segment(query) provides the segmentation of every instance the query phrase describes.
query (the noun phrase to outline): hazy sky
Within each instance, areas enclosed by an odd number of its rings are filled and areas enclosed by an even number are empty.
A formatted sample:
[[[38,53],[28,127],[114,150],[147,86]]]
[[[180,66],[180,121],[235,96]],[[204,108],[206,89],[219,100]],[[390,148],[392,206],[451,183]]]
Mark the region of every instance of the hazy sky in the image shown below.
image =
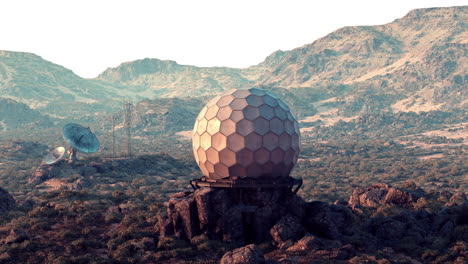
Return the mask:
[[[237,0],[233,1],[219,0],[135,0],[129,1],[107,0],[1,0],[0,5],[0,50],[25,51],[34,53],[48,60],[66,67],[83,77],[94,77],[109,67],[114,67],[125,61],[147,58],[154,58],[175,60],[181,65],[245,67],[262,62],[266,56],[279,49],[289,50],[309,43],[343,26],[356,25],[374,25],[388,23],[403,16],[411,9],[441,6],[468,5],[468,0],[327,0],[286,0],[282,1],[268,0]]]

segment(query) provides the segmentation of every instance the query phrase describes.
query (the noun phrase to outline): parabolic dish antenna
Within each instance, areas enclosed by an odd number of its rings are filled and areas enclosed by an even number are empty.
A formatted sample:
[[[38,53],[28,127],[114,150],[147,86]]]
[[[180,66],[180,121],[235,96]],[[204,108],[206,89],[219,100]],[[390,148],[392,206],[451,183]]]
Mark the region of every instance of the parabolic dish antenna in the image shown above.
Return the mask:
[[[79,151],[85,153],[93,153],[99,151],[100,144],[97,138],[91,131],[89,127],[84,127],[80,125],[72,123],[68,123],[63,128],[63,134],[68,143],[74,148]]]
[[[50,165],[54,164],[60,160],[61,160],[65,153],[65,148],[63,147],[57,147],[45,156],[44,163]]]

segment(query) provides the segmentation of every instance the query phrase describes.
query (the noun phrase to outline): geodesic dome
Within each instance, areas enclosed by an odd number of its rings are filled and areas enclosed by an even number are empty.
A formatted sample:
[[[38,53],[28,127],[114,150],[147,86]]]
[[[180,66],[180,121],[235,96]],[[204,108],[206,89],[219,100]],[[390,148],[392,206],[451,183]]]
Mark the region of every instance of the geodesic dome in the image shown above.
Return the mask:
[[[249,178],[270,177],[288,177],[298,158],[300,150],[300,133],[298,123],[287,105],[273,93],[260,88],[253,88],[242,90],[232,89],[221,94],[209,101],[199,114],[194,125],[192,142],[194,154],[198,165],[206,177],[213,180],[231,177]]]

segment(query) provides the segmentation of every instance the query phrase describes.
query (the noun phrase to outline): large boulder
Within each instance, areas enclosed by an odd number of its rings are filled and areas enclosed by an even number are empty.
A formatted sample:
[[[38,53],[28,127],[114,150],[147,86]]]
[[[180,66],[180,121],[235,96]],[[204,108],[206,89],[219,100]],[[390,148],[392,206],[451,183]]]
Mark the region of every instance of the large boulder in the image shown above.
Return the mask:
[[[384,204],[394,204],[406,206],[411,206],[411,205],[415,200],[410,192],[391,187],[388,191],[383,201]]]
[[[290,246],[304,235],[304,228],[302,222],[302,220],[295,216],[291,215],[286,215],[278,221],[278,223],[274,225],[270,231],[271,236],[278,246],[280,248],[285,248]]]
[[[235,249],[224,254],[220,261],[220,264],[261,264],[266,262],[258,246],[254,244],[249,245]]]
[[[356,187],[353,192],[348,202],[349,206],[353,207],[357,206],[372,207],[376,207],[382,204],[388,191],[390,187],[388,184],[381,183],[377,183],[367,188]]]

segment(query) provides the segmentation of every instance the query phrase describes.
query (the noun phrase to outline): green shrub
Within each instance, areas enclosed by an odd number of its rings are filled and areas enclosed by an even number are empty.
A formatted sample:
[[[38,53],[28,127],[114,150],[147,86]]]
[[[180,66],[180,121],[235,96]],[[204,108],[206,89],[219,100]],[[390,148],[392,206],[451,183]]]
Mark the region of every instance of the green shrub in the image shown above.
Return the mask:
[[[44,206],[40,206],[35,208],[27,214],[31,217],[39,218],[44,217],[52,218],[58,215],[58,211],[52,208],[51,208]]]
[[[179,248],[183,248],[188,246],[188,244],[186,241],[174,238],[175,237],[165,237],[161,239],[160,239],[158,243],[157,248],[163,250],[169,250]]]
[[[122,214],[118,213],[110,212],[106,212],[104,218],[105,223],[108,224],[117,223],[121,222],[122,218],[123,218]]]
[[[70,230],[66,230],[58,234],[58,237],[59,239],[71,241],[76,239],[80,237],[80,234],[78,232]]]

